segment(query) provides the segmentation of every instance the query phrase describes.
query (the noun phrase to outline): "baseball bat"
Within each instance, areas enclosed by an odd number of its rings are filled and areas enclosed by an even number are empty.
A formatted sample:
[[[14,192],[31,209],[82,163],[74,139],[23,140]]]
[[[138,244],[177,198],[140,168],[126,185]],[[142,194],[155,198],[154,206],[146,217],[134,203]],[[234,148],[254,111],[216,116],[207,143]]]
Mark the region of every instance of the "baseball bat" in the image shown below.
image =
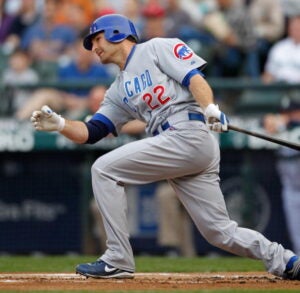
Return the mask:
[[[253,131],[246,130],[233,125],[228,125],[228,129],[232,130],[246,134],[263,139],[280,145],[288,147],[295,150],[300,151],[300,144],[299,144],[281,139],[270,136],[260,133]]]

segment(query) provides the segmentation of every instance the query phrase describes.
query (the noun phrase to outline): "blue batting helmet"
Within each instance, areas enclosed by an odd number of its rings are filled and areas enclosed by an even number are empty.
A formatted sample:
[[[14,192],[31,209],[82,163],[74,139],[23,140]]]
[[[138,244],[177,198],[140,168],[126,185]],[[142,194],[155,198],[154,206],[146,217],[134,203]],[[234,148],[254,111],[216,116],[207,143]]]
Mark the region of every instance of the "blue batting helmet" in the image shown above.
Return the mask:
[[[83,45],[87,50],[92,50],[92,38],[100,32],[104,32],[105,39],[110,42],[115,43],[121,42],[128,37],[131,36],[138,42],[138,36],[135,28],[133,23],[126,17],[118,14],[111,14],[103,16],[98,18],[94,21],[90,27],[90,31],[88,35],[84,38]]]

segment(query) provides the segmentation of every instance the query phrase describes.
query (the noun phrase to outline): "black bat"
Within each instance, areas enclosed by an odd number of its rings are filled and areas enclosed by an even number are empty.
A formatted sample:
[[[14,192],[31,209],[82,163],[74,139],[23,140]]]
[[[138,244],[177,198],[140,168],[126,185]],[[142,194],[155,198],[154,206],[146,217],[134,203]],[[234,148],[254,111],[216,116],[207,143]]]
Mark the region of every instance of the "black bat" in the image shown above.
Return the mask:
[[[263,139],[280,145],[288,147],[295,150],[300,151],[300,144],[299,144],[292,142],[287,141],[282,139],[272,137],[264,134],[251,131],[237,127],[233,125],[228,125],[228,129],[232,130],[246,134]]]

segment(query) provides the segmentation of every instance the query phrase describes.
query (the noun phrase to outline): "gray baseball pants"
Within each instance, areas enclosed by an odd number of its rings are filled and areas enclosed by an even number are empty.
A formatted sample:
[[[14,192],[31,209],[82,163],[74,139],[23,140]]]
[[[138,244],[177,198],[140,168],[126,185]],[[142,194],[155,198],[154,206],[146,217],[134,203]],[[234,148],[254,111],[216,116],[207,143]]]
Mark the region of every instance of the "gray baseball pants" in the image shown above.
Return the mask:
[[[127,209],[126,184],[145,184],[166,179],[172,186],[202,235],[211,244],[235,255],[262,260],[267,270],[274,275],[282,276],[287,262],[295,254],[291,251],[285,249],[279,244],[268,240],[261,234],[252,230],[238,227],[237,223],[230,220],[219,184],[219,169],[220,153],[218,143],[205,124],[199,121],[188,121],[180,123],[156,136],[143,139],[122,146],[98,158],[92,167],[92,184],[95,197],[102,216],[107,236],[107,249],[100,259],[118,268],[133,272],[135,268],[134,258],[129,239],[129,231],[127,219]]]

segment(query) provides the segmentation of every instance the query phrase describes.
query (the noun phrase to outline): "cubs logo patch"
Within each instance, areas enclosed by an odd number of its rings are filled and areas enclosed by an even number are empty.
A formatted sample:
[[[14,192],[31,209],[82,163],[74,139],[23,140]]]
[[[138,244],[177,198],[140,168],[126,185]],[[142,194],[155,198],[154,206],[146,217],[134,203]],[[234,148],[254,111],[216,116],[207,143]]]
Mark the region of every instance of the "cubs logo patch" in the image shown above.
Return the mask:
[[[173,50],[175,57],[181,60],[185,60],[189,59],[193,56],[193,52],[187,45],[183,43],[180,43],[175,45]]]

